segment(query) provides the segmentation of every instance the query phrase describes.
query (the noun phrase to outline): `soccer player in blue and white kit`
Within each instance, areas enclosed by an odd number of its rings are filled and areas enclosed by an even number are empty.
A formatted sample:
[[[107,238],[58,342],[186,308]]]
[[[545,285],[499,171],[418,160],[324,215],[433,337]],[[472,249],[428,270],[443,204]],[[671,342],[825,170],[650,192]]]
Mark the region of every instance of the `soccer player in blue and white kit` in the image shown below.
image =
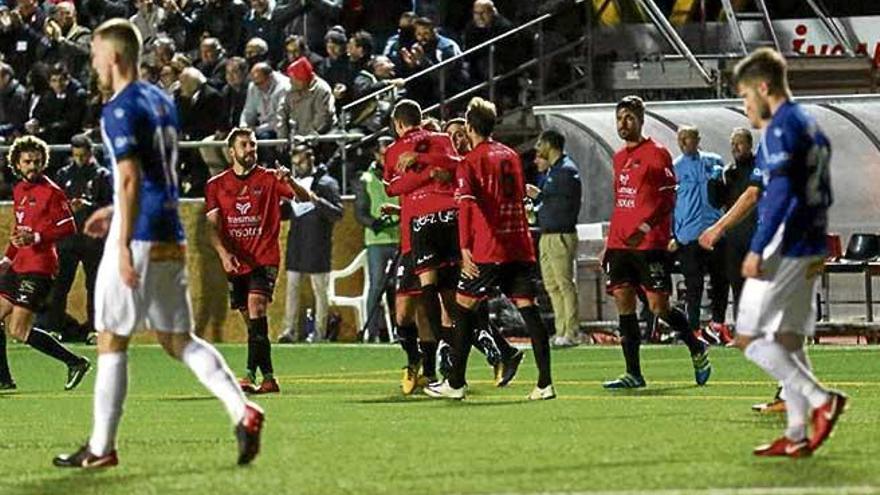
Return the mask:
[[[264,414],[258,406],[247,401],[222,357],[213,347],[193,334],[185,261],[185,238],[178,211],[178,186],[176,172],[178,122],[174,103],[155,86],[137,81],[141,38],[136,28],[128,20],[114,19],[104,23],[92,35],[92,64],[98,76],[101,89],[113,94],[102,110],[101,126],[105,144],[113,163],[114,199],[112,206],[95,212],[85,225],[86,234],[97,235],[109,233],[99,268],[95,293],[95,325],[99,332],[93,430],[89,442],[73,453],[56,457],[53,462],[58,467],[90,468],[109,467],[117,464],[116,437],[127,389],[127,351],[131,334],[145,326],[157,332],[157,339],[166,352],[188,366],[203,385],[222,401],[234,423],[239,446],[238,464],[247,464],[257,455]]]
[[[747,116],[754,127],[761,127],[762,120],[770,119],[763,132],[756,160],[764,186],[758,205],[758,225],[742,267],[743,276],[747,278],[740,301],[735,345],[744,351],[746,357],[783,384],[786,397],[788,424],[783,436],[754,450],[754,455],[800,457],[811,455],[828,438],[847,402],[845,394],[824,388],[814,377],[803,346],[805,338],[813,334],[815,323],[815,293],[823,267],[829,207],[832,203],[829,165],[831,149],[829,141],[803,107],[791,100],[785,59],[773,49],[762,48],[755,51],[735,67],[734,76],[738,93],[743,99]],[[811,412],[811,430],[808,437],[807,424]]]

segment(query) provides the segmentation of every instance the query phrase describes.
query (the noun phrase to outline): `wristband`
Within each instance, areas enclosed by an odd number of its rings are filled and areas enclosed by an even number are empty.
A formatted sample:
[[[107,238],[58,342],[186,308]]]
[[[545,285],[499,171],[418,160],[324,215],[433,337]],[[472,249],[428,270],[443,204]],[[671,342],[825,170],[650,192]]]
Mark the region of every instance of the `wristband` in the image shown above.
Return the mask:
[[[652,227],[649,224],[645,223],[641,223],[643,224],[639,225],[638,230],[645,234],[647,234],[651,231]]]
[[[35,245],[40,243],[41,239],[40,233],[38,232],[33,232],[34,237],[34,241],[33,244]]]

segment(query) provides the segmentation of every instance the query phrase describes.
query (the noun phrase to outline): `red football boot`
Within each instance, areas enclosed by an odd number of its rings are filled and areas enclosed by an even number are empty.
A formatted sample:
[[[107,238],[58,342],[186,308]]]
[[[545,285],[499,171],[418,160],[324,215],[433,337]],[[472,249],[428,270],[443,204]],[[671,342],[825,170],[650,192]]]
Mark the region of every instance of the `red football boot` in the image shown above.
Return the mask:
[[[260,449],[260,436],[265,419],[265,415],[261,408],[253,403],[247,403],[245,411],[245,415],[235,428],[235,433],[238,443],[239,456],[237,461],[239,465],[247,465],[256,457]]]
[[[246,394],[252,394],[257,393],[258,389],[257,387],[251,378],[246,376],[239,380],[239,386],[242,391]]]
[[[261,394],[280,393],[280,388],[276,379],[275,378],[267,379],[264,378],[260,386],[254,393]]]
[[[809,441],[809,447],[812,451],[818,449],[827,439],[830,436],[835,425],[840,416],[845,410],[848,399],[844,394],[836,391],[831,391],[827,402],[813,411],[812,418],[812,435]]]
[[[807,440],[793,441],[784,436],[773,441],[772,443],[756,447],[753,451],[754,456],[763,456],[774,457],[776,456],[798,458],[811,456],[811,451]]]
[[[58,455],[53,460],[53,465],[57,467],[66,468],[93,469],[112,467],[118,465],[118,458],[116,449],[103,456],[98,456],[91,453],[87,444],[81,447],[75,453]]]

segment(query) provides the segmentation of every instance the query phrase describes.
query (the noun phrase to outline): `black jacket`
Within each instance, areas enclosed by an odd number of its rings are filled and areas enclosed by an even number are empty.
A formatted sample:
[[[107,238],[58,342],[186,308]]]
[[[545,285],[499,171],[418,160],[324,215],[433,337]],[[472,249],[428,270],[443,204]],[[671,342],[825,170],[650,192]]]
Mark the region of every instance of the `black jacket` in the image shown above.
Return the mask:
[[[54,180],[64,191],[69,201],[79,198],[88,203],[84,208],[74,212],[74,217],[77,227],[81,231],[87,219],[93,212],[102,207],[111,204],[113,200],[113,194],[112,175],[110,171],[93,160],[91,164],[79,166],[71,162],[57,171],[55,175]]]
[[[223,106],[223,100],[219,92],[210,85],[206,83],[199,88],[194,99],[177,96],[176,101],[180,122],[182,138],[188,140],[200,140],[214,135],[216,131],[221,130],[225,127],[224,116],[221,110]]]
[[[311,188],[319,198],[312,210],[299,217],[292,217],[292,208],[288,202],[282,206],[282,218],[289,219],[291,223],[287,239],[286,256],[286,270],[308,273],[327,273],[331,270],[332,248],[332,236],[334,223],[342,217],[343,211],[338,182],[327,173],[326,167],[322,165],[317,167]]]
[[[12,79],[9,83],[6,88],[0,91],[0,137],[10,137],[16,133],[20,133],[24,131],[24,124],[28,117],[28,96],[26,88],[15,79]]]
[[[71,81],[62,95],[57,95],[51,90],[43,94],[34,109],[33,116],[39,121],[39,125],[43,129],[42,136],[49,144],[67,144],[73,135],[82,131],[86,108],[86,100],[87,96],[85,90],[77,84]]]
[[[560,159],[551,166],[544,180],[540,194],[537,199],[537,212],[538,224],[541,229],[542,233],[571,233],[576,232],[576,226],[581,204],[581,193],[582,187],[578,167],[567,155],[563,155]]]

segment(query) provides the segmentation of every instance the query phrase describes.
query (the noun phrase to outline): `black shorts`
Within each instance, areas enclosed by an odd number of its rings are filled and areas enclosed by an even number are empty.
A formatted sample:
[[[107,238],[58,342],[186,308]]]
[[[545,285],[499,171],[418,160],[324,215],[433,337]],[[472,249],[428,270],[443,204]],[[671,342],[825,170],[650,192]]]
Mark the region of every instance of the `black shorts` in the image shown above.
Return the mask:
[[[537,274],[536,262],[509,262],[507,263],[478,263],[479,276],[473,279],[465,278],[463,274],[458,277],[457,292],[463,295],[481,300],[495,296],[500,292],[512,300],[534,300],[537,294],[536,280]]]
[[[618,288],[629,286],[635,288],[640,287],[647,292],[671,293],[672,287],[671,275],[672,271],[672,262],[668,252],[663,250],[643,250],[611,249],[606,252],[604,270],[607,275],[606,290],[610,294]]]
[[[418,274],[431,270],[438,270],[442,268],[457,265],[460,260],[460,255],[458,233],[458,213],[456,209],[450,209],[413,218],[411,222],[411,240],[414,272]]]
[[[35,313],[42,313],[46,309],[53,283],[53,278],[47,275],[35,274],[21,274],[10,271],[0,279],[0,296],[6,299],[13,305],[25,308]]]
[[[412,259],[412,251],[401,255],[396,270],[396,275],[395,290],[398,295],[404,295],[415,296],[421,293],[420,281],[413,268]]]
[[[249,294],[253,293],[265,295],[271,302],[278,274],[278,267],[272,266],[261,266],[254,269],[247,274],[228,277],[230,308],[234,310],[247,310],[248,306],[248,298]]]

